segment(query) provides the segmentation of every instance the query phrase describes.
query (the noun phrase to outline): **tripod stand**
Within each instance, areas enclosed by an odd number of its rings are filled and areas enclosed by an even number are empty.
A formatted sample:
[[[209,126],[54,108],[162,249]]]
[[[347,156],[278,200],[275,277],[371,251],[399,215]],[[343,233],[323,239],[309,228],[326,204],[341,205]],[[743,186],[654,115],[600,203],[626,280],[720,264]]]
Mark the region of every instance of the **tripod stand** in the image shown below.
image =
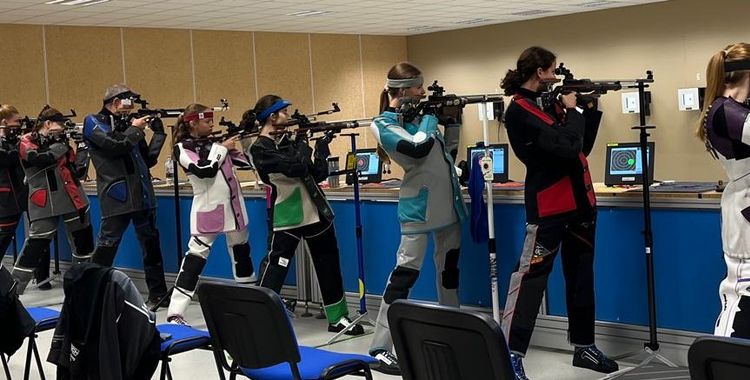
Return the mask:
[[[678,366],[659,353],[659,345],[657,333],[655,288],[653,254],[653,236],[651,220],[650,193],[650,181],[649,154],[654,154],[648,151],[648,130],[657,128],[646,124],[646,95],[645,88],[654,80],[650,74],[647,79],[636,80],[631,88],[637,88],[639,93],[640,125],[631,128],[639,131],[643,185],[644,231],[644,244],[646,260],[646,269],[648,304],[649,334],[649,341],[644,343],[643,349],[628,353],[614,358],[617,360],[646,354],[644,359],[634,367],[614,372],[601,379],[613,379],[624,375],[629,372],[646,365],[655,359],[670,367]]]
[[[365,281],[362,227],[361,219],[359,173],[356,168],[356,163],[354,168],[331,173],[331,175],[337,175],[351,173],[353,177],[354,207],[355,211],[355,230],[358,266],[359,305],[358,316],[353,320],[351,324],[333,336],[326,344],[330,344],[335,341],[343,334],[356,326],[360,322],[364,322],[374,327],[374,323],[367,315],[365,287]],[[347,133],[340,136],[349,136],[351,144],[351,152],[356,156],[357,147],[356,146],[356,137],[359,133]]]
[[[485,150],[484,157],[480,162],[484,176],[487,202],[488,236],[488,242],[489,264],[492,302],[493,318],[499,325],[502,324],[499,302],[499,289],[497,277],[498,272],[496,248],[494,220],[493,179],[493,172],[492,153],[489,142],[489,131],[487,113],[487,103],[483,102],[479,104],[480,113],[482,117],[483,141]],[[470,156],[468,160],[473,160]]]
[[[177,263],[177,273],[179,273],[182,264],[183,252],[181,226],[181,218],[180,203],[178,169],[177,169],[179,164],[173,154],[172,157],[172,166],[174,203],[175,213],[175,233],[177,252],[176,251]],[[169,288],[169,289],[165,296],[160,299],[149,311],[155,312],[168,300],[170,299],[174,289],[174,285]],[[174,148],[174,137],[172,137],[172,145]]]

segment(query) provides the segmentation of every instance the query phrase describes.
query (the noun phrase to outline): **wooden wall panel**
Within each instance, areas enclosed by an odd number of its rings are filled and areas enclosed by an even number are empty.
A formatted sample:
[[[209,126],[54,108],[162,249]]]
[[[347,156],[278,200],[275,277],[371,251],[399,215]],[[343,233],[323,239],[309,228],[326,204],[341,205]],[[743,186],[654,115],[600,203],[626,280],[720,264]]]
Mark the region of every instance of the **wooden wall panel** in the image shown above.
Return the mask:
[[[361,36],[364,83],[365,111],[366,117],[373,117],[379,115],[380,95],[384,88],[388,70],[396,63],[407,60],[407,37],[375,36]],[[403,169],[393,162],[390,174],[384,174],[383,178],[403,178]],[[377,144],[368,129],[365,139],[365,147],[375,148]]]
[[[86,114],[98,112],[102,106],[102,99],[106,88],[114,84],[123,82],[123,67],[120,28],[112,28],[46,26],[50,103],[64,112],[73,107],[78,113],[77,121],[82,121]]]
[[[44,62],[43,34],[41,26],[31,25],[0,25],[0,33],[4,54],[0,76],[0,103],[14,105],[22,115],[36,116],[42,108],[46,102],[46,92]]]
[[[291,109],[292,113],[296,107],[302,112],[309,113],[312,109],[312,98],[310,56],[308,34],[255,32],[256,67],[258,82],[258,95],[261,97],[267,94],[275,94],[293,102]]]
[[[124,34],[125,70],[128,85],[151,103],[150,107],[159,108],[177,108],[184,107],[193,102],[193,77],[190,38],[189,31],[172,29],[125,29]],[[152,173],[155,177],[164,178],[164,164],[171,153],[171,139],[168,139],[162,152],[158,164],[152,169]],[[165,119],[165,125],[170,125],[174,123],[174,119]],[[172,131],[168,127],[166,132]]]
[[[359,37],[354,35],[338,35],[316,34],[311,36],[311,57],[313,72],[312,77],[316,112],[332,108],[332,102],[337,102],[341,108],[341,112],[323,117],[320,120],[346,120],[364,117],[362,86],[361,87],[362,77]],[[332,155],[341,157],[342,162],[351,148],[350,138],[346,137],[335,138],[330,147]],[[367,132],[366,128],[361,128],[355,131],[360,134],[358,145],[363,147]]]
[[[214,106],[218,104],[220,98],[227,98],[230,103],[230,109],[225,112],[215,114],[215,130],[223,129],[218,124],[222,116],[231,121],[238,124],[244,111],[253,107],[256,101],[253,54],[253,36],[251,32],[199,31],[195,29],[192,33],[195,70],[196,98],[198,102],[208,106]],[[254,173],[247,171],[239,171],[238,175],[242,181],[255,180]]]
[[[218,105],[219,98],[227,98],[230,102],[230,109],[224,113],[218,114],[216,119],[217,123],[222,115],[238,124],[243,112],[254,105],[256,101],[254,72],[252,32],[197,31],[193,32],[193,42],[195,69],[195,77],[198,102],[210,106]]]

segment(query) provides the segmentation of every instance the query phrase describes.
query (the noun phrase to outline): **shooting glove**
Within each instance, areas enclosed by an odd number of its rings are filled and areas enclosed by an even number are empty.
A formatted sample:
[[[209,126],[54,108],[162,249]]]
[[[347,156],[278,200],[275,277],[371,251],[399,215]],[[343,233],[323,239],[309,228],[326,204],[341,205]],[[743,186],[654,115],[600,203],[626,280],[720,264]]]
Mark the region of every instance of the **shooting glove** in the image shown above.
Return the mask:
[[[164,134],[165,132],[163,122],[161,119],[157,117],[158,118],[153,118],[149,123],[149,128],[155,133],[160,134]]]
[[[585,110],[592,110],[594,111],[598,109],[598,98],[593,96],[583,95],[579,95],[577,98],[577,105]]]
[[[330,138],[329,138],[327,132],[326,135],[316,141],[315,146],[315,159],[326,160],[331,154],[329,147]]]
[[[459,176],[459,183],[463,186],[468,186],[469,176],[470,178],[470,173],[469,166],[466,160],[463,160],[458,163],[457,167],[459,168],[461,172]]]

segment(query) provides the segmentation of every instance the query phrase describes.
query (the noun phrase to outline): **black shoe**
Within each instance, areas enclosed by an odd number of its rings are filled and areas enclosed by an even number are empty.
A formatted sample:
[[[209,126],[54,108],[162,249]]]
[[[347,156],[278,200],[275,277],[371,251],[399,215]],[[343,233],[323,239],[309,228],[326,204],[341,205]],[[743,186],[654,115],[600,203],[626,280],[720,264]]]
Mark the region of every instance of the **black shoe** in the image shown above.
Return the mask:
[[[371,368],[374,370],[388,375],[401,376],[401,372],[400,367],[398,363],[398,359],[390,352],[382,349],[371,352],[370,355],[378,360],[379,364],[378,366]]]
[[[595,346],[591,346],[587,347],[576,347],[573,358],[572,365],[578,367],[585,368],[604,373],[611,373],[617,371],[619,368],[618,364],[613,360],[609,358]]]
[[[347,317],[342,317],[340,321],[336,324],[328,324],[328,331],[331,332],[337,333],[343,330],[352,324],[352,321]],[[349,329],[344,333],[346,335],[355,336],[364,335],[364,330],[362,326],[358,324]]]
[[[525,373],[522,361],[523,357],[517,354],[511,353],[510,355],[512,368],[515,376],[515,380],[529,380]]]
[[[52,288],[51,280],[43,283],[37,287],[40,290],[51,290]]]
[[[161,302],[164,297],[168,297],[165,295],[161,297],[153,297],[149,298],[145,304],[148,309],[153,310],[160,302],[162,303],[158,306],[161,308],[166,308],[170,305],[171,299],[172,298],[167,298],[162,302]]]

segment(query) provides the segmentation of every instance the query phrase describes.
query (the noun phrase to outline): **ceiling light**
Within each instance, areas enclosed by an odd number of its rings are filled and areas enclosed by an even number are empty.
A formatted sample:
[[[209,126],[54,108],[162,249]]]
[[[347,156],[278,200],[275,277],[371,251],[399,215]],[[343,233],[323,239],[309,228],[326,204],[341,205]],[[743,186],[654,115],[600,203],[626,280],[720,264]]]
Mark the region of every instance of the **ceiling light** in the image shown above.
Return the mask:
[[[325,15],[333,13],[332,11],[309,10],[304,10],[306,11],[302,11],[286,14],[286,16],[294,16],[301,17],[318,16]]]
[[[619,2],[618,1],[600,0],[597,1],[591,1],[578,4],[577,5],[577,6],[586,7],[599,7],[607,5],[611,5]]]
[[[408,31],[421,31],[435,29],[438,27],[432,26],[415,26],[413,27],[409,27],[405,29]]]
[[[553,11],[549,10],[526,10],[528,11],[524,11],[511,13],[511,15],[522,16],[530,16],[542,14],[546,13],[550,13]]]
[[[492,19],[484,18],[475,18],[473,19],[467,19],[455,22],[457,24],[476,24],[488,22],[493,21]]]
[[[98,4],[110,1],[111,0],[54,0],[45,2],[45,4],[51,5],[55,4],[64,5],[81,5],[85,6]]]

